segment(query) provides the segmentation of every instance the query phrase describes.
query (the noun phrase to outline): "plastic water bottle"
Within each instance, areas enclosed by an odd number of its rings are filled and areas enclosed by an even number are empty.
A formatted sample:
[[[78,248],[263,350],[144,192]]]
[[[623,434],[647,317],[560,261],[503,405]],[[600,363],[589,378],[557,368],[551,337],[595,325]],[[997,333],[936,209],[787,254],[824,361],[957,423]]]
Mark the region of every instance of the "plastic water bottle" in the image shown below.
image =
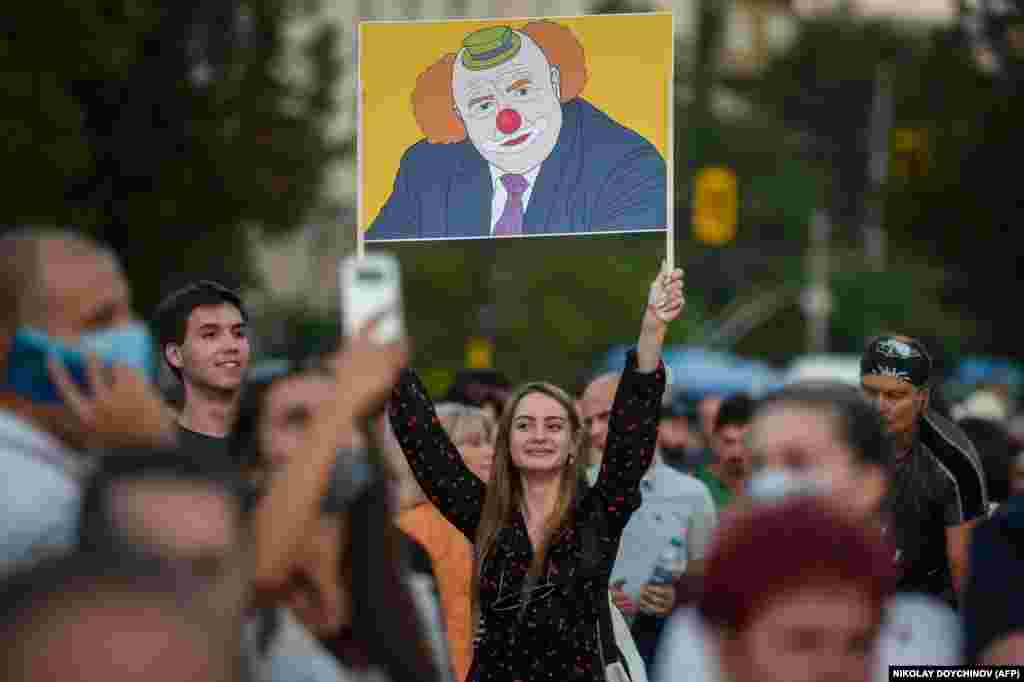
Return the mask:
[[[682,572],[685,559],[683,540],[679,537],[673,537],[666,548],[659,556],[654,566],[649,583],[655,585],[672,585]]]

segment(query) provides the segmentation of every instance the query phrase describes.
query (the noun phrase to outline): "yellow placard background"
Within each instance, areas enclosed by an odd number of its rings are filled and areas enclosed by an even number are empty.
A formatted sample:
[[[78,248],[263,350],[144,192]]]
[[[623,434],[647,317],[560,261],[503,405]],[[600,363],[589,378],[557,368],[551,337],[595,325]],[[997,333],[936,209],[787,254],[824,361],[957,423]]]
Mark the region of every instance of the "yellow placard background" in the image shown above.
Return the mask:
[[[360,230],[366,231],[390,194],[404,150],[424,138],[413,116],[411,97],[418,75],[445,54],[457,52],[465,36],[478,29],[499,24],[520,28],[530,19],[425,22],[362,22],[358,41],[361,107],[360,136]],[[669,103],[672,73],[673,20],[671,13],[648,13],[549,18],[570,28],[584,47],[589,77],[581,96],[617,121],[648,139],[669,163]]]

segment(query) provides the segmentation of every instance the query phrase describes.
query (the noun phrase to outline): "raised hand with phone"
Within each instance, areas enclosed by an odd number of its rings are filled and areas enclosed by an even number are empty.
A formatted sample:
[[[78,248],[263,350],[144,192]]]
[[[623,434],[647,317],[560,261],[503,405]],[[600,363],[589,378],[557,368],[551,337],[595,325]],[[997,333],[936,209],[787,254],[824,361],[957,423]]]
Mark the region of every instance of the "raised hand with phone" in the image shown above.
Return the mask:
[[[340,348],[322,360],[335,386],[332,399],[315,408],[303,435],[302,456],[293,457],[271,479],[264,499],[255,512],[257,547],[255,583],[258,591],[271,595],[285,584],[304,534],[318,518],[321,504],[330,489],[334,472],[346,469],[347,459],[365,457],[364,447],[367,436],[363,423],[381,410],[407,360],[408,348],[401,325],[395,328],[389,320],[402,319],[397,287],[387,298],[374,301],[362,300],[357,312],[347,303],[355,300],[347,289],[350,281],[340,277],[344,336]],[[340,271],[360,264],[351,259],[342,264]]]

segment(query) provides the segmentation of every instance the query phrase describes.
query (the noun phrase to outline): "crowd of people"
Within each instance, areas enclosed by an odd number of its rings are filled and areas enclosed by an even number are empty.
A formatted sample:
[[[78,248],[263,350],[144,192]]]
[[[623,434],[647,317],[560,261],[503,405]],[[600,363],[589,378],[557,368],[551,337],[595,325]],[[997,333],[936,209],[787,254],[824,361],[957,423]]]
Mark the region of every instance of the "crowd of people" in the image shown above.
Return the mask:
[[[802,381],[762,395],[707,396],[697,404],[682,402],[661,356],[667,332],[685,310],[683,272],[661,270],[638,305],[639,334],[621,372],[597,375],[570,391],[540,380],[514,387],[498,370],[464,370],[435,404],[412,364],[409,339],[377,345],[371,323],[351,338],[333,338],[264,372],[253,371],[248,311],[240,294],[214,281],[196,281],[168,295],[148,325],[137,317],[120,262],[112,251],[73,231],[25,229],[0,237],[0,340],[0,605],[0,671],[7,680],[129,680],[460,682],[658,682],[871,681],[888,679],[888,666],[1024,663],[1024,555],[1024,462],[1011,410],[945,409],[937,399],[932,355],[915,338],[887,333],[872,339],[863,351],[860,386]],[[181,402],[169,402],[154,383],[154,355],[180,383]]]

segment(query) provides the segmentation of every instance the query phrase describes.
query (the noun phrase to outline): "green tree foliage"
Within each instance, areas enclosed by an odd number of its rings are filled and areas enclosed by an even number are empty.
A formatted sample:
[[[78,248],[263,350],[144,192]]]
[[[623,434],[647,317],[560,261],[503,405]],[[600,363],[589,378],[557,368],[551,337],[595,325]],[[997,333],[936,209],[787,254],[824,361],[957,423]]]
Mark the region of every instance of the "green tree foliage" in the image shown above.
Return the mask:
[[[887,197],[887,227],[896,248],[913,251],[944,267],[949,275],[942,299],[977,320],[980,326],[970,345],[977,351],[1022,357],[1021,345],[1016,342],[1016,317],[1007,305],[1018,287],[1018,251],[1014,234],[1024,221],[1019,175],[1021,127],[1024,120],[1024,91],[1009,92],[978,71],[962,47],[938,35],[922,58],[917,80],[905,83],[902,104],[906,122],[925,131],[927,141],[924,174],[907,178],[893,178]]]
[[[616,345],[636,343],[649,286],[665,253],[665,236],[635,234],[501,240],[470,240],[388,244],[386,250],[398,255],[402,271],[404,314],[413,352],[413,363],[433,394],[439,394],[466,360],[466,344],[470,338],[485,335],[494,341],[494,365],[507,373],[512,381],[548,380],[571,390],[593,366],[599,355]],[[321,347],[326,337],[337,336],[340,325],[335,315],[323,316],[310,310],[276,308],[257,322],[266,355],[281,355],[298,345]],[[707,293],[702,283],[689,276],[683,316],[671,327],[667,343],[687,343],[704,324]],[[677,262],[685,261],[691,254],[677,250]]]
[[[449,370],[463,366],[467,339],[484,331],[492,335],[495,346],[494,363],[516,381],[547,379],[569,389],[593,366],[596,356],[614,345],[635,343],[646,302],[646,293],[665,253],[665,238],[660,235],[610,235],[555,238],[437,242],[428,245],[402,244],[391,247],[401,260],[406,308],[417,364],[426,371]],[[685,315],[672,327],[668,343],[684,343],[704,321],[704,294],[699,282],[688,285]],[[492,304],[493,318],[480,325],[480,309]]]
[[[328,141],[324,128],[333,111],[331,91],[340,67],[335,55],[336,32],[323,24],[303,46],[303,55],[290,55],[284,33],[289,22],[310,17],[316,3],[222,0],[159,2],[153,0],[82,1],[56,8],[32,3],[14,3],[4,9],[11,29],[1,40],[4,68],[0,80],[1,134],[7,142],[5,200],[0,210],[1,224],[57,224],[77,226],[112,244],[122,256],[143,312],[156,302],[168,280],[185,273],[223,274],[234,281],[252,278],[247,258],[249,232],[276,236],[300,226],[319,200],[324,166],[339,150]],[[289,77],[287,68],[296,58],[306,64],[306,79]]]
[[[794,46],[771,64],[756,87],[748,89],[757,105],[776,117],[791,131],[810,135],[823,180],[833,190],[825,196],[836,217],[839,247],[856,245],[866,187],[867,134],[872,81],[880,64],[887,64],[893,77],[895,100],[895,128],[921,130],[925,141],[918,173],[904,178],[894,164],[885,191],[885,226],[889,242],[888,273],[874,273],[855,254],[837,258],[833,284],[837,293],[835,339],[846,349],[854,349],[880,325],[910,329],[929,329],[948,336],[950,346],[1019,355],[1020,349],[1011,341],[1012,321],[1005,308],[1007,286],[1016,280],[1016,254],[1008,235],[1023,216],[1015,174],[1005,171],[1013,165],[1024,101],[1019,92],[1010,94],[978,70],[964,47],[947,27],[929,32],[892,24],[859,21],[843,14],[805,22]]]
[[[758,102],[779,118],[790,130],[803,136],[805,154],[817,162],[833,190],[825,196],[835,220],[855,228],[862,217],[863,200],[867,189],[868,131],[876,73],[881,64],[906,60],[908,51],[920,39],[895,25],[882,22],[863,22],[842,14],[803,22],[799,38],[789,50],[772,60],[755,89]]]

